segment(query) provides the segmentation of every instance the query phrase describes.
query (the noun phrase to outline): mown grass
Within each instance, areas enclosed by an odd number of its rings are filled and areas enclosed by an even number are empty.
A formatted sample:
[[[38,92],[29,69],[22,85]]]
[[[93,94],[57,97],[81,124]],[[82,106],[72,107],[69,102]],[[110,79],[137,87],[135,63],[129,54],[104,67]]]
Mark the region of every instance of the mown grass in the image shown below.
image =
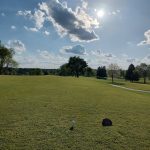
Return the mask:
[[[5,149],[22,150],[38,149],[45,150],[57,150],[61,149],[68,150],[72,149],[75,150],[89,150],[112,149],[116,150],[123,149],[148,150],[150,146],[150,121],[149,117],[150,113],[150,94],[127,91],[123,89],[114,88],[106,81],[89,78],[82,78],[77,79],[72,77],[42,76],[38,77],[36,76],[32,77],[14,76],[0,76],[0,149],[5,150]],[[113,127],[101,127],[101,120],[106,117],[110,118],[113,122]],[[72,120],[76,120],[76,126],[74,131],[69,130]]]
[[[122,79],[115,79],[114,84],[129,88],[134,88],[132,89],[141,90],[150,91],[150,82],[148,79],[146,84],[144,84],[144,83],[140,81],[141,82],[133,82],[133,83],[129,81],[126,81]],[[111,83],[109,80],[107,81],[110,83]]]

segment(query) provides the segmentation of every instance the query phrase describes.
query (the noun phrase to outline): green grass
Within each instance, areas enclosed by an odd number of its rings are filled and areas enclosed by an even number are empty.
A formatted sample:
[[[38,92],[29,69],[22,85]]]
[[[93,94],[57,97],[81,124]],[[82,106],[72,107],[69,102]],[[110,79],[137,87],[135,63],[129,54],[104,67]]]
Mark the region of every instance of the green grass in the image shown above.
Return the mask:
[[[131,82],[119,79],[115,79],[114,83],[115,81],[115,85],[116,84],[124,87],[131,88],[138,90],[141,90],[150,91],[150,85],[149,80],[147,80],[147,84],[145,84],[142,82],[135,82],[131,83]],[[110,84],[110,81],[109,82]]]
[[[70,77],[44,76],[36,77],[18,76],[0,76],[0,149],[5,150],[5,149],[20,150],[32,150],[36,149],[43,150],[57,150],[61,149],[68,150],[72,149],[75,150],[93,150],[110,149],[119,150],[117,149],[129,150],[133,149],[138,150],[148,150],[150,146],[150,94],[134,92],[112,87],[107,81],[99,80],[91,78],[80,78],[78,79]],[[101,120],[106,117],[110,118],[113,122],[113,127],[101,127]],[[72,120],[76,120],[76,127],[74,131],[68,131]]]

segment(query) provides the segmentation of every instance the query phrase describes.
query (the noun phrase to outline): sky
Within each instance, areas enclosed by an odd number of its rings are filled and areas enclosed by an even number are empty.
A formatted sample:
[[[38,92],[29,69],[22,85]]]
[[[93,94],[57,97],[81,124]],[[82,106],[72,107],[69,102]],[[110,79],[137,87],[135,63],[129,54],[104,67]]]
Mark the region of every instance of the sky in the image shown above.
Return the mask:
[[[78,56],[86,60],[89,66],[96,69],[99,66],[107,66],[112,63],[118,64],[121,68],[125,69],[132,63],[135,65],[142,63],[150,64],[150,8],[149,10],[150,0],[65,0],[0,0],[0,40],[7,48],[14,48],[16,53],[14,59],[19,63],[19,67],[30,68],[36,67],[37,68],[58,68],[63,64],[68,62],[69,57],[74,56]]]

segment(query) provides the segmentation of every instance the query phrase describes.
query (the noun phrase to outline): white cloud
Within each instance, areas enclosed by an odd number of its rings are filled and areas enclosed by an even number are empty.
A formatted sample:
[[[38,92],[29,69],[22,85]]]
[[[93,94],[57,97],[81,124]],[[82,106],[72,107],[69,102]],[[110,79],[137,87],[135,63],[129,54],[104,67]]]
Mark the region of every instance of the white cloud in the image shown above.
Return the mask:
[[[120,10],[119,9],[115,11],[119,12],[117,13],[120,13]]]
[[[93,28],[95,28],[99,26],[99,22],[95,19],[88,15],[83,8],[79,7],[76,8],[76,11],[73,11],[71,8],[67,7],[67,4],[64,8],[64,5],[57,0],[54,0],[50,2],[48,6],[49,10],[48,20],[52,23],[58,33],[58,34],[63,36],[68,35],[72,41],[87,42],[92,41],[98,39],[98,37],[93,30]]]
[[[19,67],[26,68],[35,68],[33,67],[37,68],[41,68],[35,65],[35,64],[39,63],[38,62],[37,58],[33,56],[29,55],[25,56],[21,55],[17,55],[16,57],[15,55],[15,60],[19,63]]]
[[[95,50],[89,51],[90,50],[82,51],[82,53],[85,53],[86,55],[79,54],[81,53],[81,51],[74,51],[73,47],[71,46],[67,46],[69,47],[65,47],[60,50],[61,54],[61,56],[69,58],[70,56],[74,56],[76,55],[81,57],[86,60],[89,66],[96,69],[97,68],[100,66],[104,66],[108,67],[111,63],[117,63],[121,68],[126,69],[127,69],[130,64],[133,63],[135,65],[137,65],[141,63],[142,62],[148,62],[149,58],[148,60],[147,58],[147,57],[143,59],[139,59],[130,57],[128,56],[129,55],[123,54],[117,56],[111,53],[104,52],[99,50]]]
[[[38,58],[42,61],[48,61],[50,63],[55,64],[59,66],[67,61],[67,58],[63,57],[59,54],[50,53],[49,51],[45,50],[41,51],[43,50],[38,50]]]
[[[84,23],[82,25],[84,28],[89,29],[94,28],[98,28],[99,27],[99,23],[98,20],[91,17],[80,7],[77,7],[76,10],[76,17],[80,20],[84,20]]]
[[[35,24],[36,28],[41,29],[43,26],[43,24],[45,20],[45,13],[40,10],[36,10],[33,16],[34,21],[35,19]]]
[[[46,31],[44,31],[43,34],[47,36],[50,35],[50,32]]]
[[[114,11],[113,10],[112,15],[116,15],[116,12]]]
[[[7,16],[5,14],[5,13],[2,12],[1,15],[3,17]]]
[[[38,29],[38,30],[42,28],[46,18],[45,17],[45,13],[42,11],[38,9],[35,9],[34,13],[33,14],[30,10],[20,11],[17,12],[17,15],[22,16],[29,18],[29,19],[34,21],[35,25],[36,26],[32,28],[34,28]]]
[[[38,52],[39,56],[45,60],[47,60],[51,59],[51,55],[48,51],[44,50],[42,51],[40,50],[36,51]]]
[[[59,0],[53,0],[51,1],[47,3],[43,2],[38,4],[38,9],[35,9],[33,13],[29,10],[22,11],[18,11],[17,15],[26,17],[33,21],[34,21],[35,25],[34,29],[35,28],[39,30],[40,29],[44,26],[44,22],[47,21],[52,23],[55,29],[61,37],[68,35],[72,41],[87,42],[95,40],[99,39],[98,38],[93,29],[99,27],[99,23],[97,19],[92,17],[86,12],[87,2],[83,1],[82,2],[82,7],[77,7],[75,11],[74,11],[70,8],[67,6],[67,2],[60,3]]]
[[[49,52],[50,51],[44,50],[38,50],[36,54],[32,55],[25,55],[27,56],[20,55],[15,57],[16,61],[19,62],[19,67],[30,68],[48,68],[46,69],[53,68],[59,68],[60,66],[68,61],[68,58],[62,57],[61,55],[57,55]]]
[[[134,58],[129,58],[128,57],[127,62],[132,63],[133,63],[137,60]]]
[[[87,1],[81,0],[82,4],[82,7],[85,9],[87,9],[88,3]]]
[[[142,60],[141,58],[141,63],[143,63],[150,64],[150,55],[145,56]]]
[[[65,8],[69,7],[67,6],[67,2],[65,0],[63,3],[62,1],[62,6]]]
[[[12,25],[11,28],[13,30],[17,29],[16,28],[16,26]]]
[[[145,38],[146,39],[137,44],[139,46],[146,45],[150,45],[150,30],[147,30],[144,34]]]
[[[46,50],[39,50],[33,55],[16,55],[15,58],[18,63],[19,61],[20,67],[35,68],[58,68],[63,64],[68,62],[70,56],[75,56],[75,55],[79,56],[85,60],[86,60],[89,66],[96,69],[97,68],[100,66],[104,66],[108,67],[111,63],[115,63],[119,65],[120,68],[127,69],[130,64],[133,63],[134,65],[138,65],[141,63],[145,63],[150,64],[150,56],[148,55],[141,59],[133,58],[129,57],[128,55],[124,54],[117,56],[111,53],[107,53],[97,50],[90,51],[86,51],[86,55],[79,55],[75,53],[70,53],[71,46],[70,45],[69,54],[65,51],[61,52],[62,53],[55,54]]]
[[[113,11],[108,12],[109,17],[110,16],[114,16],[120,13],[121,11],[118,9]]]
[[[31,17],[32,15],[30,10],[27,10],[23,11],[18,11],[17,14],[18,15],[20,16]]]
[[[24,44],[24,43],[19,40],[10,40],[8,41],[6,46],[9,48],[13,48],[17,54],[20,54],[24,52],[25,50],[26,52],[26,48]]]
[[[40,10],[44,11],[46,14],[47,16],[49,14],[49,10],[48,6],[46,2],[43,2],[38,4]]]
[[[86,50],[85,50],[84,46],[80,45],[77,45],[73,46],[66,46],[61,49],[60,51],[63,55],[64,53],[67,54],[80,55],[85,55],[86,54]]]
[[[38,32],[38,29],[36,28],[30,28],[26,26],[24,26],[24,29],[28,31],[37,32]]]
[[[86,58],[90,67],[91,66],[93,68],[97,68],[99,66],[104,66],[108,67],[111,63],[115,63],[119,65],[121,68],[126,69],[127,69],[130,64],[133,63],[136,65],[139,64],[139,59],[133,58],[128,57],[130,56],[123,54],[125,55],[119,55],[117,56],[111,53],[106,53],[99,50],[95,51],[92,51],[88,53],[89,54],[85,56],[85,60]]]

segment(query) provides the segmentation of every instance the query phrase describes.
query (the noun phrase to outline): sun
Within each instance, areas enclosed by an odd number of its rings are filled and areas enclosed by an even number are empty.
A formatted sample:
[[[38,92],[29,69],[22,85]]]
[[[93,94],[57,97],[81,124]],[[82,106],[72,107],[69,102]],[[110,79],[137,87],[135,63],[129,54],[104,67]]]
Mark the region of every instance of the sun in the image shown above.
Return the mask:
[[[100,10],[97,12],[97,16],[100,18],[103,18],[105,14],[104,10]]]

